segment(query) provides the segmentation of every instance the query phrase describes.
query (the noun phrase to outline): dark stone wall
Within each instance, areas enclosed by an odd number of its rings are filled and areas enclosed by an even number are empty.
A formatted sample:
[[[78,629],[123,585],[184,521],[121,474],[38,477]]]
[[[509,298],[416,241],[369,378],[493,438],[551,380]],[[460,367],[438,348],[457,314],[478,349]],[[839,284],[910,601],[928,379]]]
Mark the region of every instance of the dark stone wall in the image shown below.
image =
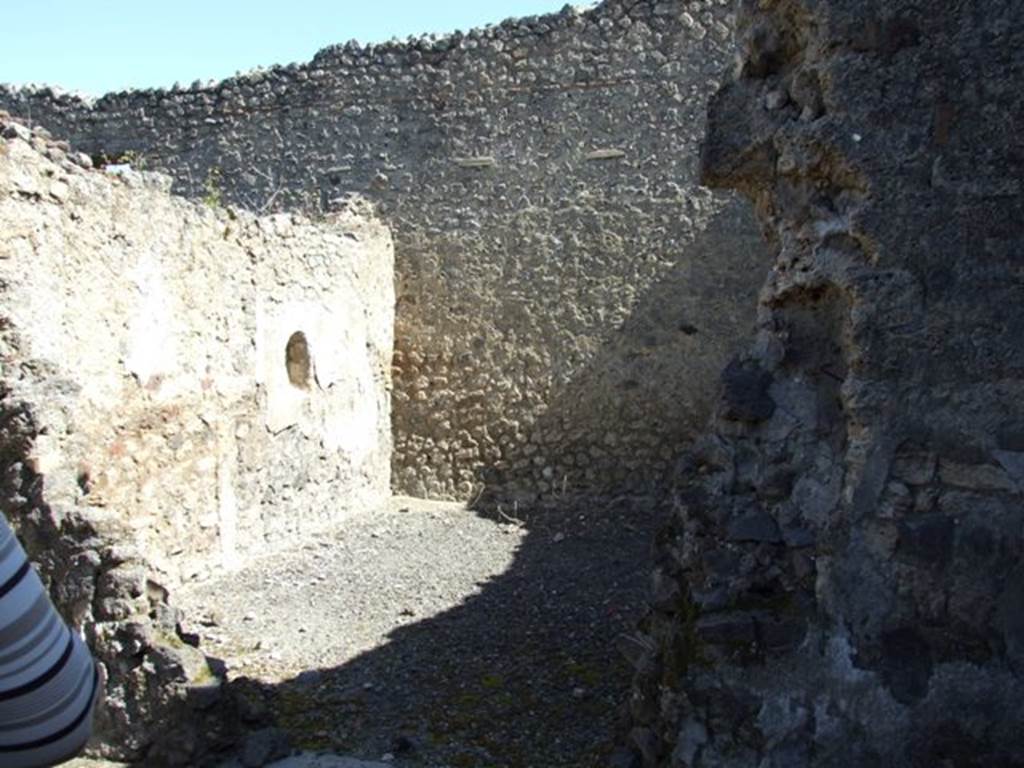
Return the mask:
[[[394,370],[394,488],[413,495],[486,499],[526,504],[581,495],[647,492],[666,477],[674,457],[707,419],[717,372],[751,328],[755,295],[768,261],[748,209],[735,196],[710,193],[696,184],[697,160],[707,101],[731,55],[732,7],[723,0],[610,0],[594,9],[507,22],[488,29],[364,48],[353,44],[325,49],[306,65],[273,68],[207,87],[112,94],[91,103],[45,90],[0,91],[0,107],[43,126],[83,150],[167,170],[185,195],[255,208],[329,209],[352,191],[374,200],[395,234],[398,297]]]
[[[740,13],[740,73],[713,98],[703,160],[704,181],[745,192],[770,231],[776,258],[760,303],[756,342],[724,371],[720,403],[711,430],[681,464],[669,525],[659,538],[652,604],[640,634],[623,642],[638,671],[631,705],[637,758],[646,766],[880,766],[1024,766],[1024,345],[1024,143],[1018,120],[1024,112],[1024,6],[1012,0],[960,0],[950,3],[849,0],[745,0]]]

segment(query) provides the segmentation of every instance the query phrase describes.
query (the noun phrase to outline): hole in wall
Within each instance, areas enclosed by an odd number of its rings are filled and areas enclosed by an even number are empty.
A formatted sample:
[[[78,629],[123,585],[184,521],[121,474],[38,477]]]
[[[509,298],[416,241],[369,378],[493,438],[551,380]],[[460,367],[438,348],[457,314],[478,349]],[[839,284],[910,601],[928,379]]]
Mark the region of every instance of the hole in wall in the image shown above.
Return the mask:
[[[307,338],[303,332],[297,331],[291,335],[287,343],[285,353],[285,360],[287,373],[290,383],[297,388],[308,390],[309,386],[311,370],[311,360]]]

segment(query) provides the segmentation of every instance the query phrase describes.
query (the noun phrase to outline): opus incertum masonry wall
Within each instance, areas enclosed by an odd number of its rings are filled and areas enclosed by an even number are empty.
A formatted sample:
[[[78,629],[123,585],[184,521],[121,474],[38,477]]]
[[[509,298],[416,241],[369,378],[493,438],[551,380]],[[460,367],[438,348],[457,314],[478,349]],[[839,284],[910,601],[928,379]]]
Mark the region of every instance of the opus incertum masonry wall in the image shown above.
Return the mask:
[[[631,704],[633,745],[644,768],[928,768],[1021,767],[1024,761],[1024,262],[1024,146],[1018,118],[1024,111],[1024,7],[1014,0],[975,0],[939,5],[904,0],[782,0],[744,3],[738,25],[739,66],[711,103],[703,157],[703,179],[747,194],[773,235],[775,263],[761,297],[756,341],[726,370],[722,397],[709,432],[679,466],[669,525],[657,537],[651,608],[639,634],[626,644],[637,672]]]
[[[84,633],[107,675],[106,700],[98,720],[99,748],[115,759],[138,759],[146,753],[148,764],[188,764],[198,722],[217,723],[211,710],[222,690],[203,653],[186,643],[168,596],[184,579],[201,578],[315,536],[359,513],[379,510],[390,494],[390,366],[394,307],[391,240],[386,228],[356,204],[316,224],[293,213],[258,217],[185,201],[167,194],[170,179],[158,175],[91,171],[89,159],[0,115],[0,512],[10,519],[65,617]]]
[[[724,0],[609,0],[596,8],[516,21],[464,34],[363,47],[352,44],[324,49],[308,64],[272,68],[206,87],[112,94],[91,102],[45,90],[0,91],[0,107],[49,130],[97,157],[120,158],[171,173],[177,191],[256,209],[329,211],[354,191],[374,201],[395,238],[397,310],[394,353],[393,486],[397,492],[433,497],[490,498],[527,503],[581,495],[645,492],[658,484],[706,416],[722,364],[753,323],[756,292],[769,262],[748,209],[732,197],[695,186],[706,104],[731,56],[731,3]]]

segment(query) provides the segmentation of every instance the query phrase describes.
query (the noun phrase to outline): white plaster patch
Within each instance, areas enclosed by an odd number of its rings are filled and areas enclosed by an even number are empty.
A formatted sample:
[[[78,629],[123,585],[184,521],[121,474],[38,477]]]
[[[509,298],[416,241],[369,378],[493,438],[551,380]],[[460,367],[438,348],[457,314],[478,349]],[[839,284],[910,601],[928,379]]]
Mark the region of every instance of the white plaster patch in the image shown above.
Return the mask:
[[[235,468],[237,449],[233,435],[220,433],[218,437],[218,457],[217,474],[218,522],[221,558],[223,567],[234,571],[241,565],[238,551],[238,502],[235,490],[236,476]]]
[[[131,281],[138,292],[133,313],[128,322],[129,329],[124,363],[127,370],[144,386],[158,377],[168,375],[176,366],[177,346],[174,330],[176,326],[172,299],[165,281],[160,261],[151,251],[142,256],[131,271]]]
[[[274,298],[260,296],[257,324],[257,379],[267,390],[265,422],[269,431],[276,434],[299,423],[303,413],[303,407],[312,396],[317,384],[317,368],[323,337],[316,332],[320,324],[320,309],[316,303],[293,302],[277,305]],[[294,386],[289,379],[286,362],[286,349],[290,338],[296,331],[306,335],[311,359],[309,390]]]
[[[262,298],[260,310],[257,351],[259,380],[267,389],[265,421],[268,430],[276,434],[295,425],[329,450],[346,452],[356,464],[376,448],[379,442],[380,404],[368,344],[368,335],[361,307],[353,306],[353,299],[334,294],[322,302],[291,301],[278,304],[270,297]],[[302,333],[306,339],[311,363],[309,388],[301,388],[290,382],[286,361],[286,347],[295,333]]]

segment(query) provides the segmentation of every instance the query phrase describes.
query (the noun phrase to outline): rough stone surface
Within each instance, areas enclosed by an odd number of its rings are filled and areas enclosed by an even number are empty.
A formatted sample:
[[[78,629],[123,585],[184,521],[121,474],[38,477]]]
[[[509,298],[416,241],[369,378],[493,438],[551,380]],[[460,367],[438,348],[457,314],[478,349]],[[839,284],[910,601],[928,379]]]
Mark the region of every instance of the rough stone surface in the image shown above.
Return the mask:
[[[243,768],[261,768],[271,762],[288,756],[291,750],[287,734],[278,728],[268,728],[254,732],[247,737],[242,747],[239,759]]]
[[[772,238],[776,258],[759,306],[757,340],[729,369],[714,427],[682,464],[669,527],[658,538],[653,605],[633,645],[632,745],[644,765],[680,768],[772,766],[1024,766],[1023,513],[1020,478],[1024,407],[1024,311],[1024,144],[1017,120],[1024,108],[1024,6],[1010,0],[970,0],[942,6],[898,0],[883,4],[854,0],[747,0],[742,3],[738,73],[712,100],[702,176],[712,185],[738,188],[752,199]]]
[[[168,593],[184,580],[212,573],[315,533],[387,498],[390,452],[388,393],[392,298],[390,238],[379,223],[352,209],[318,226],[291,214],[261,218],[186,202],[167,195],[168,179],[159,176],[84,170],[61,146],[0,118],[0,236],[0,510],[10,518],[65,616],[83,631],[107,673],[107,704],[99,718],[100,750],[112,758],[147,758],[150,764],[187,764],[218,721],[207,712],[221,700],[219,676],[202,653],[184,641]],[[310,359],[307,381],[304,360],[289,340],[296,331],[304,332]]]
[[[706,421],[718,372],[752,325],[756,294],[768,262],[748,209],[734,196],[710,193],[695,183],[707,99],[731,56],[732,8],[725,0],[609,0],[595,8],[503,23],[486,29],[374,46],[340,45],[322,51],[308,64],[271,69],[192,89],[111,94],[92,103],[46,90],[0,91],[0,107],[45,126],[95,155],[162,168],[174,176],[177,189],[196,197],[219,197],[254,208],[329,209],[353,190],[375,201],[395,235],[397,275],[393,484],[400,494],[468,499],[487,489],[512,502],[646,491],[668,474],[675,456]]]
[[[25,140],[5,141],[0,160],[0,271],[4,295],[5,383],[13,397],[30,401],[43,432],[34,439],[35,470],[56,493],[84,506],[113,511],[132,527],[132,540],[175,581],[241,560],[272,545],[294,541],[359,510],[378,506],[387,497],[390,462],[389,365],[392,346],[392,267],[389,236],[381,226],[353,211],[335,215],[325,228],[283,213],[262,219],[176,200],[153,187],[161,178],[128,172],[116,176],[86,171],[46,156]]]

